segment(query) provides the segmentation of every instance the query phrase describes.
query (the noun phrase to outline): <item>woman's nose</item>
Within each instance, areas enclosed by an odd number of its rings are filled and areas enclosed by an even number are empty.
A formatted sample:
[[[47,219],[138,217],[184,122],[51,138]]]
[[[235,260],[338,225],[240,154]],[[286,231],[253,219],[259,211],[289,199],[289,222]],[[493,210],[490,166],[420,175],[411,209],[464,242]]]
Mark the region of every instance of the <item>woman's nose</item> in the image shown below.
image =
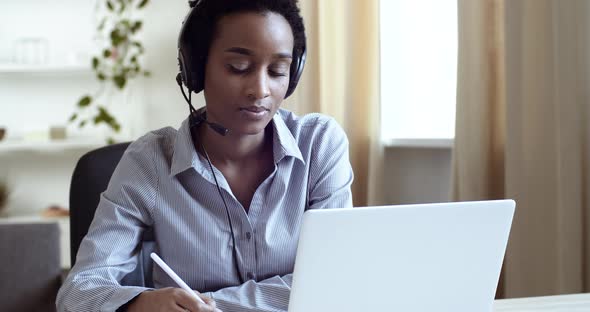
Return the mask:
[[[254,100],[258,100],[263,99],[270,96],[269,78],[265,72],[257,72],[251,76],[248,82],[248,85],[246,89],[246,94],[250,99]]]

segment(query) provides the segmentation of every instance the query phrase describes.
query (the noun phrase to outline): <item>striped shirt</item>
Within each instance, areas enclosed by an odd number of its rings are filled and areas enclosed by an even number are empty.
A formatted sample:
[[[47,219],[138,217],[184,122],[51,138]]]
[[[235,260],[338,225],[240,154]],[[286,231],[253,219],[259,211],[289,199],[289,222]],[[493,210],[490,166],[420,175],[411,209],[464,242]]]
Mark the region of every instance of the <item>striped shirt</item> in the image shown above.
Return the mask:
[[[351,188],[353,174],[348,155],[348,141],[342,128],[332,119],[320,114],[311,114],[300,117],[282,109],[272,118],[274,170],[256,189],[248,212],[237,200],[222,173],[213,167],[228,207],[234,235],[232,239],[225,207],[219,194],[207,160],[195,151],[186,119],[178,130],[169,127],[151,132],[132,143],[125,152],[100,200],[93,222],[79,249],[76,263],[59,291],[57,302],[58,311],[113,311],[149,288],[121,286],[121,279],[135,268],[137,261],[135,256],[144,229],[150,226],[154,229],[156,249],[165,262],[192,288],[213,297],[222,311],[287,311],[291,280],[302,216],[306,209],[352,207]],[[154,288],[175,287],[175,283],[158,267],[153,267]],[[237,265],[233,256],[233,239],[236,245]]]

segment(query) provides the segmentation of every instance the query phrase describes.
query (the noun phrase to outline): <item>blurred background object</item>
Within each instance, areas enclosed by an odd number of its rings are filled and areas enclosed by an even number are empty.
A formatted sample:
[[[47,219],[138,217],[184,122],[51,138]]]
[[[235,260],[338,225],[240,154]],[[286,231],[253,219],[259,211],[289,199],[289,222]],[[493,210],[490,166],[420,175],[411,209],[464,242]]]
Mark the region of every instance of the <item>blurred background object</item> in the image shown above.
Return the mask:
[[[48,63],[49,55],[49,44],[47,38],[37,37],[23,37],[25,38],[20,38],[14,41],[13,45],[13,49],[12,58],[14,64],[33,65],[39,65]]]
[[[106,125],[113,133],[120,133],[122,126],[118,117],[110,111],[109,107],[125,105],[127,101],[126,97],[120,98],[121,94],[125,95],[129,89],[134,87],[129,85],[131,81],[139,77],[148,77],[152,74],[143,68],[142,61],[145,49],[140,37],[140,33],[144,23],[138,12],[144,8],[149,2],[148,0],[111,1],[98,0],[95,10],[99,20],[95,33],[98,52],[91,60],[91,65],[99,84],[98,88],[81,96],[76,105],[76,109],[69,119],[69,123],[75,123],[80,128],[87,126]],[[107,139],[108,144],[114,143],[115,139],[109,135]]]
[[[62,271],[60,265],[61,260],[60,247],[60,227],[55,221],[35,222],[26,221],[14,223],[9,223],[5,220],[0,220],[0,271],[0,311],[55,311],[55,298],[61,282]]]
[[[69,210],[65,208],[58,205],[52,205],[47,208],[41,212],[41,216],[47,218],[64,217],[68,217],[69,215]]]
[[[50,127],[49,136],[50,140],[62,140],[66,139],[67,135],[66,128],[65,126],[52,126]]]
[[[0,181],[0,216],[3,215],[3,212],[6,207],[8,202],[9,192],[9,191],[7,183],[1,180]]]

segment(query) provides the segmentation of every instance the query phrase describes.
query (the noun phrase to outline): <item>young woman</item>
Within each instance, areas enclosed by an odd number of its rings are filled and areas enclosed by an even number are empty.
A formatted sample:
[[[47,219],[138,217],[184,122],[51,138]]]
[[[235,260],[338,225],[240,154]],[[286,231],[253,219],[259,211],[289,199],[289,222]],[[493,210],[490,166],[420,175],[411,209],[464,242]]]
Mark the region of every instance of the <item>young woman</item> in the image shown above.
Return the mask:
[[[302,215],[306,209],[352,207],[350,187],[353,177],[348,157],[348,142],[345,134],[333,119],[319,114],[312,114],[299,117],[280,108],[281,103],[295,88],[305,61],[305,32],[296,0],[204,0],[194,4],[181,32],[179,43],[180,78],[190,93],[204,90],[206,107],[191,113],[178,129],[166,128],[151,132],[132,143],[126,151],[101,198],[93,223],[79,250],[76,263],[58,294],[58,311],[286,311]],[[176,285],[159,267],[154,266],[153,277],[154,289],[121,285],[121,279],[135,268],[141,236],[146,227],[154,230],[158,254],[206,303],[201,303]]]

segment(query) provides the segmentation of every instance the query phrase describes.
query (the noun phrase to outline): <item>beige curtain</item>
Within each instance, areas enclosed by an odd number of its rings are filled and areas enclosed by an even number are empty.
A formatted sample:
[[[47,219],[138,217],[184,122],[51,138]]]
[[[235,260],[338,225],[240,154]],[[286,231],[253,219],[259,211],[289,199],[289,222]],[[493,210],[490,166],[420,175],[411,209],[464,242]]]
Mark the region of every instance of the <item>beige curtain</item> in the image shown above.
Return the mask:
[[[305,20],[308,39],[308,55],[305,72],[296,92],[287,102],[286,106],[298,113],[320,112],[334,117],[346,131],[350,144],[350,156],[355,176],[353,187],[353,197],[355,206],[379,203],[381,196],[380,192],[382,165],[382,152],[379,139],[379,24],[378,0],[301,0],[300,4]]]
[[[590,91],[590,1],[584,0],[459,0],[459,59],[457,101],[457,122],[453,166],[455,200],[467,200],[513,198],[518,202],[505,261],[502,287],[505,297],[519,297],[584,292],[590,291],[590,170],[588,165],[590,153],[589,115]]]

